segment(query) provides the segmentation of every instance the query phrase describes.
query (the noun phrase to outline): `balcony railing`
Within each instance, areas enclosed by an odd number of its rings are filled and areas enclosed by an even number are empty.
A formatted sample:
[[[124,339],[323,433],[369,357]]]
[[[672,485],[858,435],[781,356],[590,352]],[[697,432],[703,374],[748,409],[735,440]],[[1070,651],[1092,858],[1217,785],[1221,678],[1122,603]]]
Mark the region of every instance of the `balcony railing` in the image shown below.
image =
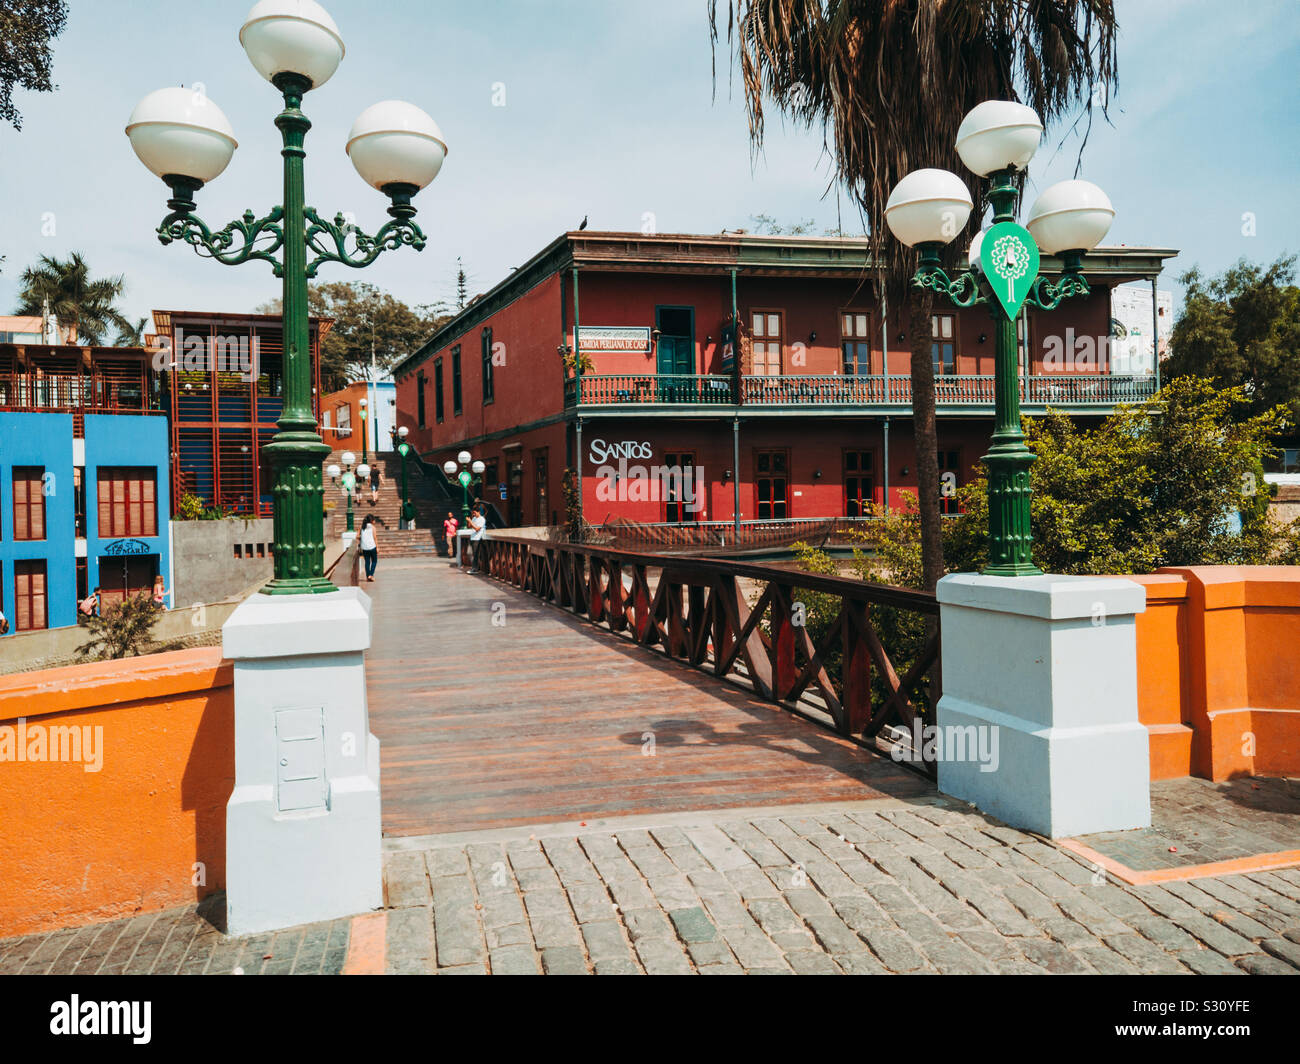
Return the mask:
[[[740,378],[740,405],[758,408],[873,406],[911,406],[911,379],[903,375],[803,375],[757,376],[747,375]],[[599,406],[736,405],[734,377],[720,375],[585,375],[580,378],[581,404]],[[1145,400],[1155,393],[1155,377],[1100,374],[1052,374],[1030,376],[1020,380],[1020,400],[1025,407],[1108,407]],[[993,407],[995,387],[993,375],[941,375],[936,378],[936,404],[943,406]],[[575,405],[577,390],[575,380],[566,381],[565,405]]]

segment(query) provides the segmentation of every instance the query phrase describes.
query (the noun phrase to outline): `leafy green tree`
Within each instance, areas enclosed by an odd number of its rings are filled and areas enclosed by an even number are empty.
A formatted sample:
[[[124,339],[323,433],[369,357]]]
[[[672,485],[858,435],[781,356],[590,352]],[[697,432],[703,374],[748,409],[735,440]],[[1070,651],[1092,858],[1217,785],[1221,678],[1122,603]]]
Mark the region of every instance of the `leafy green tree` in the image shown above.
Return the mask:
[[[53,60],[51,42],[60,35],[66,25],[67,9],[65,0],[0,0],[0,119],[9,123],[17,130],[21,130],[21,115],[12,100],[14,87],[37,92],[52,92],[55,87],[52,78]]]
[[[1214,278],[1207,278],[1195,267],[1178,278],[1186,288],[1183,308],[1172,332],[1168,371],[1171,377],[1194,376],[1207,378],[1224,387],[1243,387],[1251,403],[1244,409],[1247,415],[1259,414],[1281,403],[1289,407],[1293,420],[1300,420],[1300,289],[1295,285],[1297,255],[1283,256],[1266,268],[1243,259]]]
[[[1033,453],[1031,514],[1035,562],[1047,572],[1074,574],[1149,573],[1161,567],[1206,564],[1295,564],[1300,562],[1300,520],[1284,526],[1269,514],[1269,489],[1262,471],[1290,417],[1283,406],[1255,415],[1243,388],[1223,389],[1201,378],[1175,378],[1147,403],[1122,408],[1095,429],[1083,429],[1059,412],[1023,422],[1028,446]],[[919,538],[914,505],[880,518],[870,534],[876,551],[864,578],[921,587]],[[945,522],[945,556],[951,571],[979,571],[987,562],[987,481],[981,477],[961,489],[962,515]]]
[[[916,255],[888,236],[883,214],[891,190],[908,171],[935,166],[963,173],[954,148],[959,125],[970,108],[989,99],[1022,100],[1047,123],[1078,113],[1090,123],[1094,105],[1103,110],[1117,78],[1117,21],[1112,0],[709,0],[710,33],[717,42],[720,10],[725,8],[728,40],[740,69],[752,146],[762,148],[766,110],[774,107],[797,122],[820,129],[843,185],[861,208],[890,308],[907,308],[906,332],[911,350],[911,385],[925,585],[932,587],[944,572],[930,323],[932,296],[909,289]],[[954,233],[953,249],[964,250],[979,226],[982,211],[973,211],[965,235]],[[974,201],[979,202],[978,180],[968,175]]]
[[[367,379],[373,358],[376,371],[381,375],[400,359],[411,353],[450,316],[445,306],[439,304],[419,306],[413,309],[394,297],[365,282],[328,282],[309,286],[309,310],[312,315],[334,319],[334,324],[322,343],[321,358],[322,386],[325,392],[337,391],[354,380]],[[260,313],[280,314],[282,303],[277,299],[257,308]]]
[[[51,312],[57,316],[61,326],[71,326],[71,341],[93,346],[103,346],[110,328],[129,334],[134,326],[118,311],[116,303],[126,290],[125,276],[91,278],[89,266],[80,252],[72,252],[66,261],[42,254],[35,266],[26,268],[20,278],[19,300],[16,313],[22,315],[40,315],[47,300]]]

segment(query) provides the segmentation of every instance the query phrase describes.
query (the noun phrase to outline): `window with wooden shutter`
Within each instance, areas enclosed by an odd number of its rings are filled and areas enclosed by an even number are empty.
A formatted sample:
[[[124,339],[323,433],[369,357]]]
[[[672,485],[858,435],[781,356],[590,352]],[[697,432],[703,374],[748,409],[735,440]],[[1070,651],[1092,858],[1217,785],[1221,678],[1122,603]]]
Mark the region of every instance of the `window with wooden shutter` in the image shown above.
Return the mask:
[[[790,517],[789,477],[789,454],[786,450],[755,451],[755,479],[756,515],[759,520],[784,519]]]
[[[156,471],[151,467],[100,467],[97,475],[99,536],[105,538],[132,536],[152,537],[157,535]]]
[[[874,456],[873,451],[852,449],[843,451],[844,515],[848,517],[862,517],[869,516],[870,508],[874,500]]]
[[[869,328],[870,320],[869,315],[865,313],[845,311],[841,315],[842,370],[845,375],[869,375],[871,371],[871,360]]]
[[[779,376],[782,372],[783,313],[779,311],[753,311],[752,316],[752,374],[763,376]]]
[[[46,575],[46,560],[19,560],[14,563],[15,581],[15,630],[23,631],[44,629],[48,627]]]
[[[44,467],[14,467],[13,475],[14,540],[42,540],[46,538],[45,520]]]

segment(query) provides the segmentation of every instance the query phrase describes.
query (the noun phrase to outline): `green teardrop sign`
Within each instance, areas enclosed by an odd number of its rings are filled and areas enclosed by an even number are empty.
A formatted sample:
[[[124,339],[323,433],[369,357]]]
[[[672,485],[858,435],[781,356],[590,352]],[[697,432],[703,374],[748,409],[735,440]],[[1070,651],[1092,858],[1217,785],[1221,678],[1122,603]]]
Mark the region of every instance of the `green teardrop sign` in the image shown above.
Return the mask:
[[[994,294],[1010,320],[1016,319],[1034,281],[1038,277],[1040,259],[1039,251],[1030,233],[1023,227],[1013,222],[1001,222],[994,225],[984,233],[980,245],[980,262],[981,268]]]

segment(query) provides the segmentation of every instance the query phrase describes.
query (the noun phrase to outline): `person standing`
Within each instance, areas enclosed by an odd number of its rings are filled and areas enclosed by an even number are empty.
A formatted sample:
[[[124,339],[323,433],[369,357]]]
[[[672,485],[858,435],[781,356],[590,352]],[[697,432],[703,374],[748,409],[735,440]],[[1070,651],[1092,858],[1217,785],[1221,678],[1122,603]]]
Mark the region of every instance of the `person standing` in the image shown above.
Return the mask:
[[[166,610],[166,598],[165,581],[163,575],[157,575],[155,579],[153,587],[152,600],[154,607],[159,610]]]
[[[365,574],[367,582],[373,582],[375,570],[377,566],[377,541],[375,532],[373,515],[367,515],[363,521],[360,533],[360,547],[365,563]]]
[[[456,536],[459,523],[452,512],[448,511],[447,516],[443,523],[446,543],[449,558],[454,558],[456,554]]]
[[[469,522],[472,532],[470,537],[472,553],[470,573],[475,573],[479,571],[482,550],[481,543],[484,537],[486,529],[486,519],[476,506],[471,512]]]

